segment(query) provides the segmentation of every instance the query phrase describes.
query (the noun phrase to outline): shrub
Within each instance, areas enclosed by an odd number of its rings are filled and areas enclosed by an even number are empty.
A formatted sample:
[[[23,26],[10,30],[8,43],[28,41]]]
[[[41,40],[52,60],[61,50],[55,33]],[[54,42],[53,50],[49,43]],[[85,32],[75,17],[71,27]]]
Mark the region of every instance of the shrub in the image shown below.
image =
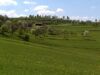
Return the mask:
[[[60,31],[54,28],[49,28],[48,30],[48,34],[51,35],[57,35],[61,32]]]
[[[30,39],[30,38],[29,34],[24,34],[19,36],[22,40],[27,41],[31,40]]]
[[[47,28],[43,27],[41,27],[37,29],[34,31],[35,36],[37,36],[41,37],[45,36],[47,32]]]
[[[2,25],[0,29],[0,33],[3,35],[7,35],[5,34],[9,32],[9,27],[8,29],[7,25]]]

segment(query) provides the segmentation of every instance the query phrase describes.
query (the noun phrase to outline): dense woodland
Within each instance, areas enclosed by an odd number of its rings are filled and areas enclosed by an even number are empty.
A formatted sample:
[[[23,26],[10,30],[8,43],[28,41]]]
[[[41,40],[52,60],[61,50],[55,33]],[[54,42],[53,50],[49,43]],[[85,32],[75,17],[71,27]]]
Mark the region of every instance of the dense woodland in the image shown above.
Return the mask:
[[[40,37],[39,38],[47,37],[45,36],[52,35],[66,34],[68,34],[63,31],[65,30],[60,31],[62,30],[58,30],[55,28],[51,26],[54,25],[64,25],[62,24],[69,25],[73,25],[75,26],[80,25],[84,26],[82,25],[91,25],[95,27],[98,27],[100,24],[96,19],[95,22],[89,21],[90,20],[86,21],[72,20],[71,21],[70,17],[66,16],[68,17],[66,19],[64,15],[62,18],[58,18],[57,16],[42,16],[36,15],[38,16],[31,15],[28,17],[12,18],[8,18],[10,17],[0,15],[0,36],[9,37],[14,37],[14,38],[16,37],[25,41],[29,41],[32,36],[36,37],[36,38]]]

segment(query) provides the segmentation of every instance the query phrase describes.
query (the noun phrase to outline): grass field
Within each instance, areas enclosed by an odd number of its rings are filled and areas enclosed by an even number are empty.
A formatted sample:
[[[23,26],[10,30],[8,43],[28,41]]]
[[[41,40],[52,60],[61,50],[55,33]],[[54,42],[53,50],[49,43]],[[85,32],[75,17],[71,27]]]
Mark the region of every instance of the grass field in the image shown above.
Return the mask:
[[[100,39],[99,31],[94,31],[91,33],[92,39],[93,40],[85,40],[83,39],[79,36],[74,39],[67,40],[63,39],[52,39],[48,38],[44,39],[41,40],[41,39],[34,40],[33,43],[29,43],[21,41],[8,39],[0,37],[0,75],[100,75]],[[87,29],[92,30],[90,29],[95,30],[91,27],[73,27],[72,30],[69,26],[69,28],[59,26],[58,28],[63,28],[71,30],[78,32],[80,32],[83,30]]]

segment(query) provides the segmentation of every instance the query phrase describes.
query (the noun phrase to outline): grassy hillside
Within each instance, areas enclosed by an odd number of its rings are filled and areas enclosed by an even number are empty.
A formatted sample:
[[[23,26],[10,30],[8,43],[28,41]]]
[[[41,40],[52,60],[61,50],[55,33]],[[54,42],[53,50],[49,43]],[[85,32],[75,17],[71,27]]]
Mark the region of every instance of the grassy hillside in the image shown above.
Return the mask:
[[[100,32],[92,32],[92,39],[96,39],[94,40],[85,40],[78,36],[77,39],[63,40],[65,39],[49,39],[51,38],[33,40],[33,43],[28,43],[20,41],[8,39],[0,38],[0,75],[100,75],[100,41],[99,37],[100,38],[99,34]],[[79,31],[77,27],[77,31],[80,32],[81,32],[81,29],[79,27]],[[76,30],[75,28],[74,30]]]
[[[51,26],[61,31],[63,30],[66,32],[71,32],[74,34],[70,36],[68,35],[66,35],[68,39],[67,40],[63,38],[63,35],[57,35],[45,37],[46,38],[37,39],[33,37],[31,39],[31,43],[6,38],[0,37],[0,75],[99,75],[100,73],[100,37],[99,35],[100,31],[100,27],[86,26],[79,26],[61,25],[54,25],[56,26]],[[80,34],[85,30],[89,30],[89,37],[86,37],[89,39],[87,39]]]

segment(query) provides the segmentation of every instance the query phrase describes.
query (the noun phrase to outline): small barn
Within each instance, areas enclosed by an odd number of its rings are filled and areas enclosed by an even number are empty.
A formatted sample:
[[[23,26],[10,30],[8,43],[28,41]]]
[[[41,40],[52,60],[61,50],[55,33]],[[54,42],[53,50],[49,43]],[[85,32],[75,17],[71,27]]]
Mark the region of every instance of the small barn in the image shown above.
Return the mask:
[[[36,23],[35,26],[44,26],[43,23]]]
[[[46,27],[46,24],[42,23],[35,23],[35,28],[38,29],[36,28]]]

